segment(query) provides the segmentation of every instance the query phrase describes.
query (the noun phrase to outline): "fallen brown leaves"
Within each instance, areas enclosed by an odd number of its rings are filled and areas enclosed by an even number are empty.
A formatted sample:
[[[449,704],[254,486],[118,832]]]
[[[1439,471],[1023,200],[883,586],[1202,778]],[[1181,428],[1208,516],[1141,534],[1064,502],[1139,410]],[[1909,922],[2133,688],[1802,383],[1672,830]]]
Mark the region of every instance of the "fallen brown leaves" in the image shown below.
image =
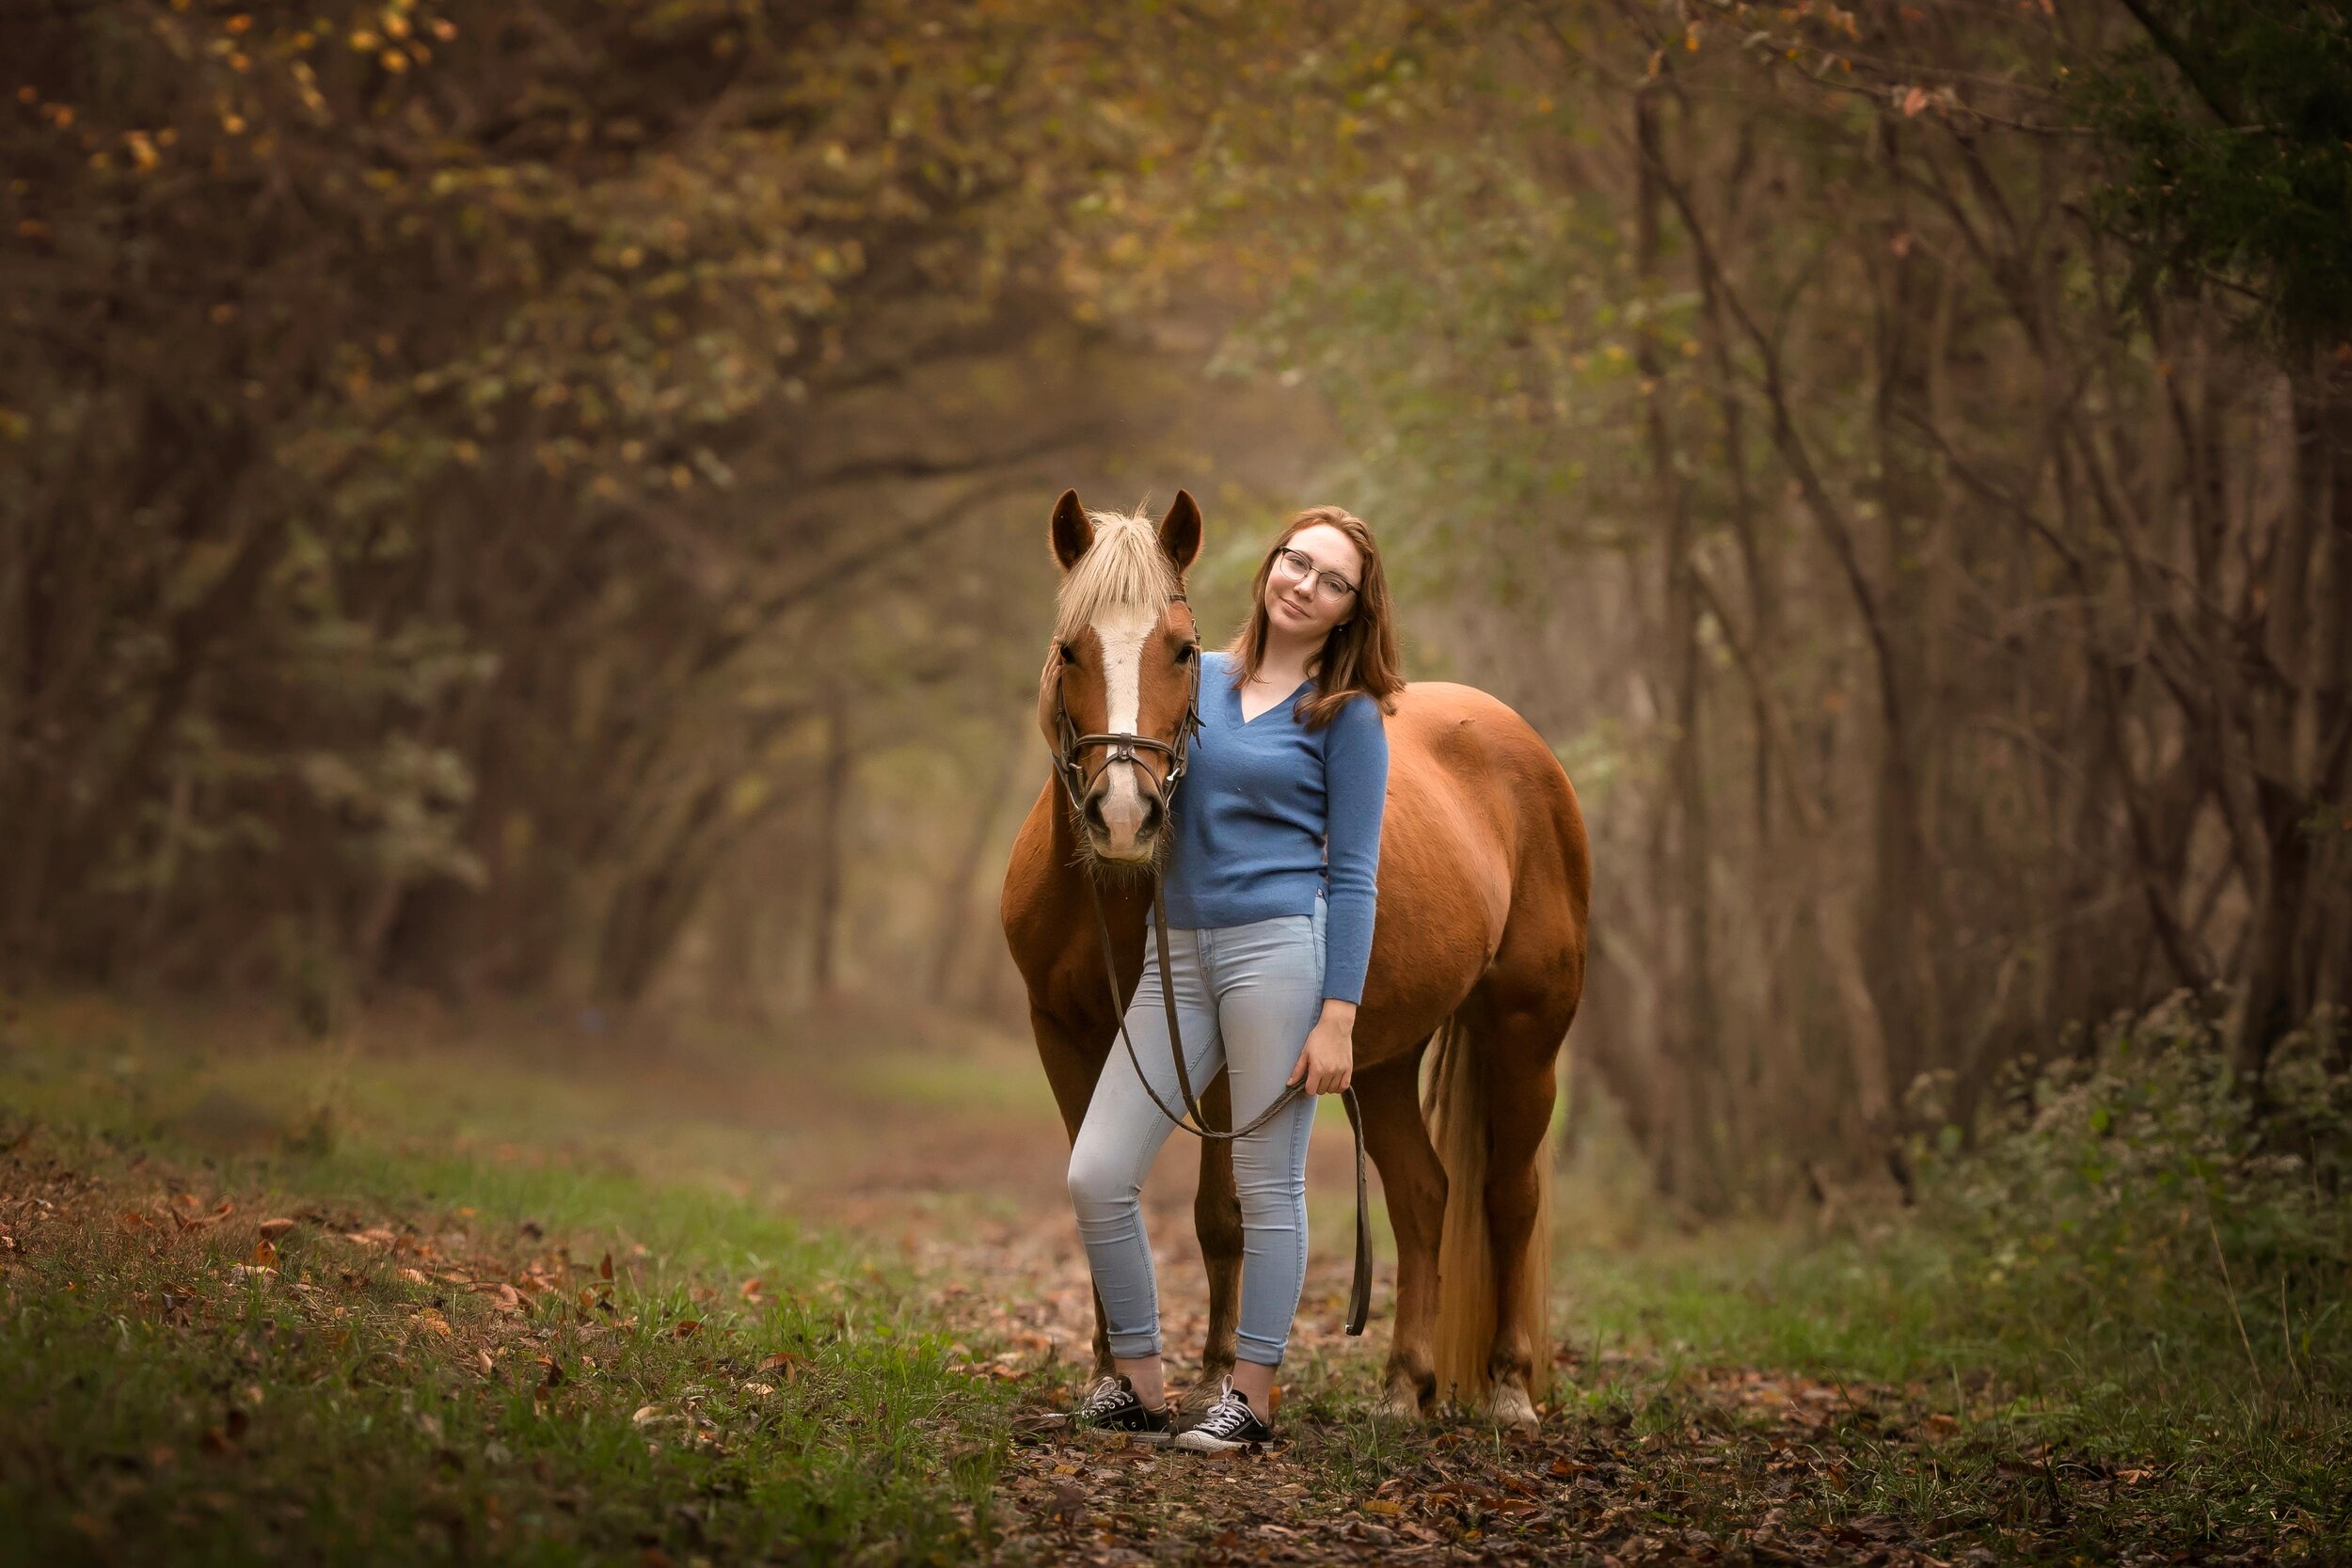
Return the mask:
[[[1344,1259],[1313,1265],[1292,1338],[1296,1365],[1277,1443],[1263,1450],[1206,1457],[1105,1436],[1073,1442],[1059,1418],[1091,1370],[1092,1306],[1086,1270],[1064,1213],[1041,1212],[1025,1219],[913,1240],[911,1258],[937,1279],[933,1307],[956,1326],[948,1370],[1033,1388],[1013,1422],[1015,1446],[995,1493],[1002,1560],[1263,1562],[1580,1561],[1613,1568],[1656,1563],[1971,1568],[2039,1555],[2064,1561],[2078,1549],[2045,1480],[2068,1468],[2061,1457],[2031,1446],[2015,1455],[2003,1504],[1922,1518],[1883,1511],[1876,1481],[1908,1467],[1929,1474],[1983,1442],[1921,1389],[1828,1380],[1749,1367],[1708,1368],[1667,1380],[1654,1361],[1622,1352],[1556,1357],[1557,1408],[1534,1435],[1502,1434],[1482,1421],[1448,1415],[1372,1435],[1365,1404],[1386,1340],[1384,1325],[1359,1341],[1339,1333]],[[1198,1260],[1182,1250],[1187,1214],[1152,1215],[1161,1277],[1175,1282],[1162,1329],[1172,1349],[1199,1345],[1207,1326],[1198,1308]],[[1584,1393],[1612,1386],[1632,1402],[1588,1411]],[[2106,1485],[2126,1490],[2146,1484],[2146,1469],[2119,1469]]]
[[[1359,1435],[1327,1415],[1296,1420],[1267,1449],[1220,1456],[1195,1455],[1108,1435],[1074,1440],[1054,1436],[1057,1402],[1034,1402],[1004,1486],[1014,1552],[1081,1552],[1097,1561],[1126,1549],[1166,1553],[1179,1541],[1187,1559],[1207,1562],[1450,1560],[1469,1550],[1486,1562],[1549,1562],[1567,1553],[1596,1563],[1873,1563],[1879,1568],[1948,1568],[1970,1543],[1931,1543],[1914,1524],[1883,1513],[1825,1524],[1790,1506],[1799,1488],[1772,1485],[1766,1467],[1797,1439],[1782,1422],[1709,1420],[1714,1402],[1739,1403],[1739,1388],[1702,1381],[1691,1389],[1690,1418],[1680,1431],[1638,1435],[1625,1423],[1549,1418],[1537,1434],[1502,1434],[1477,1420],[1440,1419],[1414,1428],[1391,1428],[1383,1445],[1391,1473],[1369,1491],[1351,1492],[1341,1479],[1358,1469],[1351,1448]],[[1811,1389],[1800,1387],[1783,1407],[1797,1424],[1810,1421]]]
[[[223,1222],[235,1212],[235,1204],[224,1197],[210,1212],[201,1212],[199,1202],[192,1194],[182,1192],[171,1196],[162,1206],[167,1214],[182,1231],[194,1231],[207,1229]]]
[[[1643,1388],[1638,1409],[1553,1412],[1532,1437],[1450,1418],[1370,1434],[1363,1410],[1388,1324],[1358,1341],[1339,1333],[1345,1260],[1320,1259],[1295,1322],[1281,1439],[1262,1452],[1205,1457],[1105,1440],[1073,1444],[1047,1428],[1090,1364],[1092,1298],[1072,1225],[1050,1193],[1013,1218],[944,1225],[887,1196],[824,1216],[841,1228],[894,1237],[931,1290],[930,1313],[949,1333],[945,1363],[988,1399],[1003,1385],[1028,1392],[991,1508],[1002,1560],[1397,1561],[1590,1562],[1608,1568],[1663,1562],[1966,1568],[2058,1551],[2046,1528],[2062,1505],[2155,1489],[2165,1478],[2151,1465],[2099,1469],[2030,1444],[2004,1455],[1994,1472],[2013,1505],[2010,1514],[1915,1518],[1876,1510],[1867,1482],[1897,1458],[1927,1463],[1970,1440],[1961,1421],[1907,1389],[1811,1380],[1756,1368],[1713,1368],[1667,1383],[1655,1365],[1623,1354],[1560,1359],[1561,1398],[1614,1385]],[[191,1188],[156,1164],[103,1186],[69,1171],[19,1166],[0,1176],[0,1275],[77,1226],[101,1233],[107,1248],[171,1265],[141,1312],[176,1327],[228,1320],[227,1283],[300,1302],[317,1343],[339,1344],[367,1314],[396,1321],[395,1348],[366,1357],[354,1379],[409,1384],[422,1367],[501,1381],[551,1411],[613,1389],[614,1292],[626,1270],[603,1243],[577,1257],[536,1222],[485,1234],[477,1215],[272,1210],[265,1195]],[[1171,1348],[1198,1347],[1206,1333],[1185,1200],[1150,1215],[1170,1306],[1163,1327]],[[690,1287],[684,1316],[672,1304],[649,1328],[695,1357],[712,1356],[726,1315],[790,1294],[757,1277]],[[805,1355],[788,1350],[729,1366],[709,1395],[713,1407],[825,1388]],[[692,1393],[615,1404],[645,1443],[707,1450],[723,1439]],[[203,1451],[232,1465],[255,1450],[253,1405],[223,1400],[201,1412]],[[987,1191],[986,1161],[948,1139],[922,1173],[928,1189]],[[969,1430],[961,1451],[993,1456],[1002,1429]],[[1382,1270],[1375,1301],[1391,1303],[1394,1280]]]
[[[176,1331],[222,1331],[240,1318],[239,1291],[262,1288],[306,1317],[325,1346],[342,1346],[367,1313],[396,1329],[400,1345],[419,1340],[474,1374],[495,1379],[504,1360],[527,1365],[548,1323],[564,1321],[567,1342],[577,1346],[632,1324],[612,1304],[619,1271],[609,1249],[594,1263],[577,1259],[531,1223],[501,1238],[475,1234],[472,1212],[404,1220],[301,1208],[285,1214],[188,1184],[169,1164],[145,1153],[103,1176],[70,1168],[29,1139],[17,1139],[0,1164],[0,1281],[16,1266],[39,1258],[70,1259],[93,1278],[125,1268],[143,1281],[132,1293],[133,1316]],[[203,1449],[225,1454],[238,1449],[251,1417],[242,1406],[204,1430]],[[405,1374],[403,1355],[388,1349],[365,1357],[353,1373],[355,1383],[394,1381]],[[565,1385],[565,1373],[549,1356],[537,1355],[539,1396]],[[480,1303],[487,1311],[458,1313],[458,1300]],[[592,1282],[574,1301],[569,1282],[583,1277]],[[681,1338],[696,1330],[691,1321],[672,1328]]]

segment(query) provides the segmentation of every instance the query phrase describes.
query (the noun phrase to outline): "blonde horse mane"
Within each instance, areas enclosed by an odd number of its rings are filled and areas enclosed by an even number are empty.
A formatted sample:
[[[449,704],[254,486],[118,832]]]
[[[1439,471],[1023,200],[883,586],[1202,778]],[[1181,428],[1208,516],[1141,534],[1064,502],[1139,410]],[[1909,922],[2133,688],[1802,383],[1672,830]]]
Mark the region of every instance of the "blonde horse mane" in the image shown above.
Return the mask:
[[[1140,507],[1132,514],[1089,512],[1095,536],[1089,548],[1066,574],[1058,589],[1054,636],[1057,641],[1066,641],[1111,610],[1163,606],[1181,590],[1181,578],[1159,537],[1158,527]]]

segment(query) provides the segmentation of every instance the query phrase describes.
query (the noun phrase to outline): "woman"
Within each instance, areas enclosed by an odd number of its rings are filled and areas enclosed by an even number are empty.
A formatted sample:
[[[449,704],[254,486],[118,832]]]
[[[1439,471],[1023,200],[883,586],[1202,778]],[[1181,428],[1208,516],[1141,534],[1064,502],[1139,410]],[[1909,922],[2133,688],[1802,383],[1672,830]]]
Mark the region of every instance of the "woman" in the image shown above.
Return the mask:
[[[1371,949],[1389,753],[1382,721],[1402,684],[1384,575],[1369,528],[1343,509],[1321,506],[1295,515],[1255,573],[1250,616],[1225,651],[1202,657],[1200,729],[1170,808],[1172,843],[1164,877],[1170,962],[1187,1069],[1196,1085],[1229,1068],[1235,1126],[1261,1115],[1291,1083],[1304,1090],[1283,1112],[1232,1146],[1245,1239],[1236,1367],[1200,1422],[1172,1436],[1176,1447],[1216,1452],[1271,1439],[1271,1389],[1304,1282],[1307,1233],[1304,1172],[1316,1095],[1339,1092],[1352,1081],[1352,1029]],[[1172,1433],[1163,1378],[1155,1281],[1137,1194],[1172,1125],[1152,1102],[1126,1052],[1114,1049],[1100,1076],[1070,1157],[1069,1188],[1106,1321],[1116,1373],[1097,1381],[1072,1415],[1080,1422],[1165,1442]],[[1147,926],[1146,965],[1125,1022],[1142,1066],[1164,1101],[1178,1098],[1154,942]]]

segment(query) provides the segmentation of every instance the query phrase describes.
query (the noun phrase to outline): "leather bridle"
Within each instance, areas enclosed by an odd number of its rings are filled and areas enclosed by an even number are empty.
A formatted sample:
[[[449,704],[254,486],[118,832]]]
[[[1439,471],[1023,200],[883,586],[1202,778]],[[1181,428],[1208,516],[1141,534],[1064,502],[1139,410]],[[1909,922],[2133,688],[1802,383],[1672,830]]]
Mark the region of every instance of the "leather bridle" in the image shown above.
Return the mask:
[[[1096,781],[1116,762],[1134,764],[1139,786],[1149,791],[1160,810],[1161,832],[1172,831],[1172,798],[1186,769],[1190,738],[1200,731],[1200,646],[1197,637],[1189,644],[1192,652],[1186,706],[1173,743],[1129,732],[1078,734],[1067,712],[1058,673],[1056,676],[1054,763],[1069,799],[1076,832],[1086,833],[1085,799]],[[1120,1037],[1149,1098],[1172,1125],[1200,1138],[1232,1141],[1260,1129],[1305,1091],[1304,1082],[1289,1084],[1257,1117],[1227,1132],[1211,1128],[1189,1076],[1173,990],[1162,879],[1155,868],[1150,875],[1161,989],[1175,1071],[1184,1107],[1181,1114],[1161,1099],[1144,1072],[1125,1023],[1126,1007],[1119,993],[1111,937],[1094,875],[1083,873],[1092,907],[1114,1017],[1118,1018]],[[1371,1246],[1361,1113],[1352,1085],[1341,1091],[1353,1133],[1357,1196],[1356,1254],[1345,1334],[1360,1337],[1368,1318],[1371,1279]],[[1158,751],[1169,758],[1166,781],[1155,780],[1137,753],[1138,750]],[[1077,753],[1093,745],[1110,749],[1099,768],[1089,773]]]
[[[1068,714],[1058,674],[1056,682],[1055,715],[1057,740],[1054,753],[1055,766],[1083,829],[1085,798],[1096,781],[1116,762],[1136,763],[1139,784],[1151,792],[1166,824],[1170,800],[1185,770],[1190,739],[1200,729],[1200,645],[1197,637],[1187,644],[1191,649],[1186,705],[1173,745],[1147,736],[1124,732],[1079,735]],[[1138,748],[1166,753],[1170,758],[1166,781],[1155,781],[1136,753]],[[1111,748],[1099,768],[1089,774],[1076,753],[1095,744]]]

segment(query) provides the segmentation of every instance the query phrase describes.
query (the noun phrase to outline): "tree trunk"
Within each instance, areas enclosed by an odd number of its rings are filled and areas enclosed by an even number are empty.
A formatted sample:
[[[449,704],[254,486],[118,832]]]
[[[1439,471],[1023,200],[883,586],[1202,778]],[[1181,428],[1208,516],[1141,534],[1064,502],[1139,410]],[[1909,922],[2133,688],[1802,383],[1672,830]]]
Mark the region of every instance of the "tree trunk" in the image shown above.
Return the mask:
[[[1661,1021],[1677,1079],[1672,1090],[1667,1180],[1677,1195],[1703,1210],[1719,1202],[1721,1173],[1711,1091],[1720,1085],[1720,1026],[1709,942],[1708,827],[1702,745],[1698,596],[1693,578],[1696,542],[1690,491],[1677,469],[1655,306],[1661,294],[1659,171],[1663,158],[1657,108],[1657,86],[1634,95],[1635,135],[1642,154],[1637,166],[1636,262],[1645,293],[1652,305],[1636,338],[1635,361],[1643,381],[1644,420],[1653,478],[1665,525],[1661,558],[1669,724],[1669,799],[1652,836],[1653,878],[1672,913],[1660,925],[1668,941],[1677,1003]]]
[[[1025,724],[1006,748],[992,786],[973,800],[971,823],[952,868],[943,882],[931,952],[929,991],[934,1005],[946,1004],[957,959],[964,949],[964,933],[975,925],[974,908],[980,873],[993,826],[1014,798],[1020,795],[1035,755],[1026,740],[1035,731]]]
[[[853,766],[848,693],[836,683],[830,692],[827,715],[827,749],[822,779],[812,968],[812,985],[818,999],[832,997],[838,990],[839,942],[848,829],[848,791]]]
[[[2249,933],[2246,998],[2234,1053],[2240,1078],[2258,1089],[2277,1040],[2307,1021],[2322,997],[2321,974],[2337,968],[2325,955],[2334,939],[2322,927],[2337,892],[2314,880],[2315,870],[2341,863],[2347,755],[2352,750],[2344,710],[2344,633],[2338,616],[2312,616],[2314,592],[2327,591],[2339,613],[2344,607],[2342,544],[2352,528],[2352,390],[2336,368],[2322,364],[2292,374],[2296,473],[2296,502],[2273,544],[2264,616],[2265,648],[2283,693],[2268,692],[2249,712],[2255,730],[2247,740],[2269,873]]]

